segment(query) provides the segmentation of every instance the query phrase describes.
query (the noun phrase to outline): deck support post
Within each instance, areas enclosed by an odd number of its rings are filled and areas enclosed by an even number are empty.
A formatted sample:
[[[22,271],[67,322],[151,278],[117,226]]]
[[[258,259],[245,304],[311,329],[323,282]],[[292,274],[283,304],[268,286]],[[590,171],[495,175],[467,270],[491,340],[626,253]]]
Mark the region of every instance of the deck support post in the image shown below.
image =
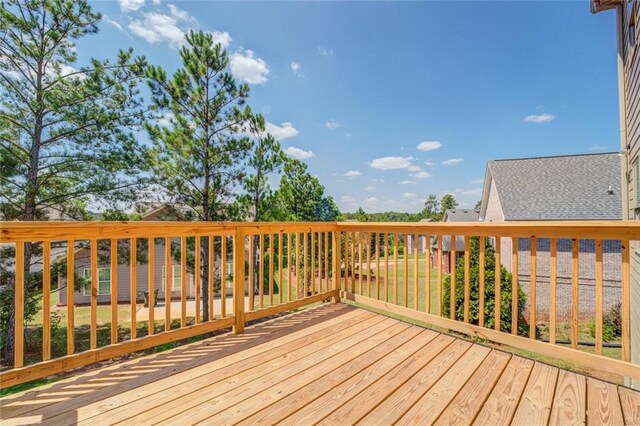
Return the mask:
[[[332,259],[333,281],[333,285],[334,295],[332,298],[333,303],[340,303],[340,286],[341,264],[340,256],[341,254],[341,231],[336,229],[332,233]]]
[[[234,311],[235,323],[233,328],[234,334],[240,334],[244,332],[245,310],[245,231],[243,227],[238,226],[234,235],[233,246],[234,273],[233,277],[234,283],[233,291]]]

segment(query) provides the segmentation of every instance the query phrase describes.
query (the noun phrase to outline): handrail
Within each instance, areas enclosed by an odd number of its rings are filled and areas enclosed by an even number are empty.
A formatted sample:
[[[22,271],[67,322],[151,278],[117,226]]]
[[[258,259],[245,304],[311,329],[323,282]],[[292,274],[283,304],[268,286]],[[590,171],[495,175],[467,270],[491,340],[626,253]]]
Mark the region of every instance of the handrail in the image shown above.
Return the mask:
[[[276,222],[197,222],[95,221],[91,222],[0,222],[0,242],[4,249],[15,246],[15,351],[15,368],[0,372],[0,389],[111,357],[232,326],[236,333],[242,333],[246,322],[326,300],[340,301],[340,297],[439,326],[550,356],[562,356],[579,363],[640,379],[640,367],[630,364],[630,241],[640,240],[640,221],[604,221],[468,223]],[[73,285],[75,274],[70,276],[65,297],[71,318],[83,310],[90,310],[88,346],[83,346],[78,322],[67,320],[65,353],[52,353],[52,327],[48,317],[42,320],[42,341],[47,343],[39,360],[25,353],[24,290],[28,272],[24,258],[37,249],[45,253],[43,277],[49,279],[55,263],[49,253],[63,242],[67,269],[91,271],[89,299]],[[619,270],[622,334],[619,361],[603,356],[604,272],[613,265]],[[584,326],[584,308],[577,303],[582,288],[579,266],[586,262],[594,262],[595,302],[595,355],[579,350],[578,328]],[[531,300],[526,320],[526,335],[519,321],[518,289],[527,284],[532,298],[548,285],[550,331],[545,343],[537,334],[536,318],[542,306]],[[556,328],[559,323],[556,304],[561,285],[556,281],[559,269],[572,270],[567,292],[572,299],[569,316],[571,348],[557,346]],[[165,308],[150,308],[146,320],[134,311],[129,319],[118,325],[118,304],[137,310],[135,295],[147,288],[149,304],[156,307],[155,290],[164,292]],[[478,274],[471,280],[470,241],[479,237]],[[581,240],[595,240],[595,257],[584,260],[577,243]],[[97,323],[97,310],[106,309],[110,308],[111,330],[99,340],[106,325]],[[502,263],[514,263],[512,290],[503,287]],[[515,266],[525,261],[533,268],[549,266],[549,283],[542,283],[535,271]],[[619,254],[603,256],[603,241],[620,241]],[[110,295],[99,283],[98,268],[110,270]],[[464,241],[464,249],[446,251],[443,240],[451,242]],[[555,248],[564,239],[572,240],[568,257]],[[49,294],[42,294],[43,316],[49,315]],[[495,320],[508,310],[511,320],[507,327]],[[551,251],[541,253],[540,239],[550,239]],[[186,314],[191,299],[199,300],[195,314]],[[126,298],[118,300],[118,281],[126,288]],[[519,251],[519,240],[529,241],[531,250]],[[481,316],[475,322],[469,314],[475,305]],[[418,244],[421,237],[429,253],[420,254]],[[117,325],[128,326],[131,334],[123,335]],[[491,240],[495,255],[485,254]],[[169,301],[178,296],[181,303],[172,307]],[[409,241],[413,241],[412,256],[407,255]],[[180,265],[178,278],[173,277],[175,265]],[[451,274],[442,267],[450,261]],[[495,260],[495,269],[484,267]],[[137,328],[147,323],[146,333]],[[207,308],[208,321],[201,316]],[[497,312],[488,306],[502,306]],[[49,282],[41,287],[48,292]],[[82,277],[75,276],[77,286]]]

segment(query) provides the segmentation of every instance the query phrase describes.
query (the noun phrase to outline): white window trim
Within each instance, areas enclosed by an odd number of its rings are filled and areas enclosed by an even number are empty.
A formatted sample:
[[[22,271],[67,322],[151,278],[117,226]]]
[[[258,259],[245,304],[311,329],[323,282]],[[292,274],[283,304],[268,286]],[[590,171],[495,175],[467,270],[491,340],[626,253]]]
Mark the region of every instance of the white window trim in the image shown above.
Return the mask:
[[[172,281],[171,290],[172,292],[181,290],[181,265],[171,265],[172,275]],[[162,267],[162,278],[161,291],[165,292],[166,284],[166,267],[164,264]]]
[[[97,286],[98,296],[103,295],[111,295],[111,270],[108,266],[104,268],[97,268],[97,272],[98,282]],[[107,270],[109,273],[109,281],[108,292],[102,294],[100,291],[99,279],[101,270]],[[83,268],[83,275],[91,280],[91,268]],[[82,292],[83,296],[91,296],[91,285],[89,288],[83,287]]]

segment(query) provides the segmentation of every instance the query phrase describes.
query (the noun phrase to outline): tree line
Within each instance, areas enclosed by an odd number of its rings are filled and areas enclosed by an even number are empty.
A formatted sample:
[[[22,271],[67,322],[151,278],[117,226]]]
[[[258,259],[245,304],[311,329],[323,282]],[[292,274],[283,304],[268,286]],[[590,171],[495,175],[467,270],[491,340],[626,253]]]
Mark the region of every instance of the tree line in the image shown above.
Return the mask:
[[[430,219],[434,221],[441,221],[446,211],[451,209],[455,209],[459,204],[452,194],[444,194],[440,199],[434,194],[429,194],[424,204],[424,208],[419,213],[395,212],[391,211],[387,212],[373,213],[366,213],[361,206],[355,213],[343,213],[342,216],[344,220],[355,220],[361,222],[417,222],[424,219]],[[480,207],[476,204],[476,208]]]

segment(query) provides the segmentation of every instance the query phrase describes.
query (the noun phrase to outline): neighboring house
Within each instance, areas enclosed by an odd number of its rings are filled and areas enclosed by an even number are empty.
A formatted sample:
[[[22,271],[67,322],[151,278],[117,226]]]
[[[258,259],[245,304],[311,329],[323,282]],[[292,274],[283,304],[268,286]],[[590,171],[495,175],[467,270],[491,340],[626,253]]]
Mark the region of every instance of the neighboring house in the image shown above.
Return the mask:
[[[428,240],[426,235],[418,235],[417,244],[418,242],[418,252],[423,254],[427,252],[429,244],[428,245]],[[413,255],[415,244],[415,234],[409,234],[407,240],[407,251],[409,255]],[[419,223],[426,223],[433,222],[433,219],[430,218],[420,219]]]
[[[449,209],[445,211],[442,220],[444,222],[475,222],[479,220],[479,210],[471,209]],[[442,269],[444,273],[450,273],[451,268],[456,266],[451,264],[451,236],[443,236],[442,241],[442,249],[443,253],[442,260]],[[464,255],[465,245],[463,236],[456,236],[455,247],[455,263],[462,256]],[[438,253],[437,247],[438,243],[437,236],[431,239],[431,260],[433,265],[437,265]]]
[[[165,244],[164,239],[157,239],[155,246],[154,269],[154,289],[158,289],[158,300],[166,300],[167,294],[165,287],[166,280],[165,255]],[[130,266],[127,262],[118,264],[117,271],[118,293],[117,299],[119,303],[131,303],[131,289]],[[108,259],[105,263],[98,264],[98,303],[109,303],[111,299],[111,269]],[[74,263],[76,275],[90,278],[91,274],[90,265],[90,250],[86,247],[80,247],[76,250]],[[171,264],[171,299],[177,299],[181,297],[181,268],[179,260],[172,257]],[[148,263],[137,265],[136,272],[136,291],[139,301],[143,300],[142,292],[146,291],[149,287],[148,282],[149,278]],[[91,300],[90,288],[82,288],[74,292],[74,304],[78,305],[89,304]],[[152,206],[143,217],[143,220],[163,220],[164,206]],[[233,264],[230,257],[226,264],[226,295],[232,294],[233,288],[231,277],[233,273]],[[195,281],[193,272],[187,272],[187,298],[195,298]],[[66,291],[60,291],[58,305],[67,305],[67,296]],[[59,275],[58,280],[59,289],[66,287],[66,277]],[[220,264],[219,253],[214,260],[214,271],[218,271]],[[58,257],[57,262],[65,262],[66,256]],[[108,258],[108,248],[102,257]],[[179,244],[179,239],[174,239],[173,244]]]
[[[622,220],[622,203],[620,173],[620,156],[616,153],[603,153],[488,161],[487,165],[480,214],[480,221],[495,222],[584,220]],[[579,314],[584,317],[592,317],[595,312],[595,242],[591,240],[580,240],[579,247]],[[603,250],[605,311],[621,300],[621,246],[619,241],[605,241]],[[557,298],[557,314],[561,317],[570,313],[571,301],[571,240],[559,239],[557,247]],[[548,314],[550,239],[537,238],[537,314],[545,319]],[[521,237],[518,241],[518,275],[521,286],[526,293],[530,295],[530,239]],[[501,242],[501,263],[509,271],[513,271],[512,258],[512,239],[502,237]]]
[[[640,54],[638,44],[638,24],[640,17],[640,6],[637,1],[623,0],[591,0],[591,12],[596,13],[607,10],[615,10],[617,50],[620,139],[621,154],[623,155],[622,173],[623,195],[623,219],[639,220],[640,216],[640,116],[637,111],[640,104],[640,85],[638,79],[640,68]],[[631,361],[640,365],[640,304],[640,242],[632,242],[631,260]],[[640,381],[633,384],[640,389]]]

